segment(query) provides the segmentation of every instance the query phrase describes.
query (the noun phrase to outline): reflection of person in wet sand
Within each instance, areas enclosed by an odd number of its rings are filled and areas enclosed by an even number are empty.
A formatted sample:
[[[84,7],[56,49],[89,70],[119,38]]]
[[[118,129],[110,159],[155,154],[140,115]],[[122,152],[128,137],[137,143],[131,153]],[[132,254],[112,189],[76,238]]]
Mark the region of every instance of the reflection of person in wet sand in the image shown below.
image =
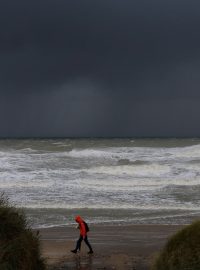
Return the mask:
[[[84,221],[80,216],[77,216],[75,219],[78,224],[79,224],[80,236],[77,242],[76,247],[74,250],[70,250],[72,251],[70,252],[77,253],[77,251],[81,249],[81,244],[82,240],[84,240],[89,249],[88,255],[89,254],[93,254],[93,251],[91,246],[87,238],[87,233],[89,230],[87,225]]]
[[[74,256],[74,260],[76,269],[83,270],[90,270],[94,269],[93,266],[93,256],[81,257],[83,256]]]

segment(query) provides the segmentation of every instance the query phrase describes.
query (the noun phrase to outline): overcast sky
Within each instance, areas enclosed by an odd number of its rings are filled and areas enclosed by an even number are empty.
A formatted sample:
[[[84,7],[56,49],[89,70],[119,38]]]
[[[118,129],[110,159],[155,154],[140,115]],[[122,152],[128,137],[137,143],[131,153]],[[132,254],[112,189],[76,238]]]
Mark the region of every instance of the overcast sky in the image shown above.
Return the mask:
[[[63,0],[0,0],[0,137],[13,136],[118,136],[200,136],[199,118],[200,114],[200,0]]]

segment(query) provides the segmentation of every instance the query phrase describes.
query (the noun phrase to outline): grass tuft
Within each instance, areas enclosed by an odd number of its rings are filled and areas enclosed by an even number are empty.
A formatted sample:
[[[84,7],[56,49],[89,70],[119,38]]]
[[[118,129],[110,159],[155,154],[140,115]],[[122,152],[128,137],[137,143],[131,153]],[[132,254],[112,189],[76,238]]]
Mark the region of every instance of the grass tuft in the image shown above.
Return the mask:
[[[200,221],[197,221],[192,224],[186,227],[178,232],[173,236],[169,239],[166,245],[155,261],[152,267],[152,270],[200,270]]]
[[[16,208],[12,206],[10,206],[8,201],[2,194],[0,197],[0,270],[44,270],[46,269],[44,260],[41,256],[40,249],[40,242],[39,235],[34,235],[32,231],[29,227],[26,220],[24,213]]]

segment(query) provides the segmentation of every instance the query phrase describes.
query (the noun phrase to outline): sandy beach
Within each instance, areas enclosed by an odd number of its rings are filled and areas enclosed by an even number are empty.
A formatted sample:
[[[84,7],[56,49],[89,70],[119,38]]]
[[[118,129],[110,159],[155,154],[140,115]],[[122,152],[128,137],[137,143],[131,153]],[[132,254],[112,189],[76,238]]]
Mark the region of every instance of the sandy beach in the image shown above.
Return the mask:
[[[107,226],[91,226],[91,230],[88,235],[90,241],[94,250],[94,255],[87,255],[87,249],[84,243],[83,243],[81,252],[75,255],[69,251],[74,248],[79,233],[75,228],[69,227],[57,227],[40,230],[42,245],[42,250],[43,256],[47,258],[49,269],[79,269],[83,270],[104,269],[117,269],[121,270],[125,269],[144,270],[150,269],[151,262],[155,256],[166,242],[167,238],[184,226],[168,225],[147,225],[115,226]]]

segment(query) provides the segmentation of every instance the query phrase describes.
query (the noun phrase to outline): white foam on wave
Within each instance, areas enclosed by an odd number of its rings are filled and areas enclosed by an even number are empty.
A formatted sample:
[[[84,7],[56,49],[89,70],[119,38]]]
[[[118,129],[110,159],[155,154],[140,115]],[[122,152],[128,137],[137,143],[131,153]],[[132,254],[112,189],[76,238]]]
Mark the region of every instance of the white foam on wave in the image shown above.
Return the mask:
[[[167,203],[167,210],[174,205],[174,209],[180,208],[178,198],[162,193],[163,201],[159,201],[159,197],[153,197],[154,193],[159,195],[159,189],[161,190],[168,185],[175,186],[195,186],[200,185],[200,166],[196,163],[189,162],[195,160],[200,160],[200,145],[174,148],[154,147],[104,147],[84,149],[74,149],[71,151],[64,151],[50,152],[46,151],[40,152],[33,152],[30,147],[19,150],[3,151],[0,152],[0,189],[8,191],[8,192],[16,202],[23,206],[44,207],[51,207],[52,202],[56,208],[70,207],[69,203],[62,203],[64,199],[75,202],[73,207],[90,207],[88,204],[82,205],[76,203],[76,196],[82,202],[86,198],[91,197],[90,203],[95,201],[97,195],[98,197],[98,203],[92,205],[92,207],[109,208],[111,203],[113,203],[113,208],[118,208],[123,207],[132,209],[140,206],[144,203],[146,208],[149,205],[154,208],[162,206]],[[185,203],[183,203],[183,209],[194,209],[195,205]],[[124,160],[127,164],[123,163],[119,164],[118,160]],[[155,200],[155,205],[151,205],[151,200]],[[136,193],[141,195],[134,198]]]
[[[75,170],[53,170],[49,170],[45,168],[43,168],[36,170],[20,171],[19,173],[19,167],[18,170],[10,170],[4,171],[0,173],[0,188],[9,188],[14,187],[17,189],[24,187],[47,187],[54,189],[53,188],[57,182],[58,183],[64,186],[65,184],[65,177],[68,172],[69,175],[69,171],[71,171],[71,174],[75,173]]]
[[[175,158],[179,158],[194,159],[200,159],[200,145],[198,144],[199,145],[187,146],[188,147],[174,148],[172,150],[172,154],[173,154]]]
[[[25,148],[20,150],[0,151],[0,167],[11,166],[22,163],[26,164],[29,161],[33,162],[37,162],[39,158],[42,162],[52,160],[55,158],[63,158],[67,157],[81,159],[92,159],[98,161],[99,159],[104,160],[109,160],[115,162],[121,160],[126,159],[132,162],[138,161],[148,162],[152,163],[166,161],[178,161],[185,160],[187,161],[196,159],[200,159],[200,145],[194,145],[196,146],[179,147],[175,148],[151,147],[111,147],[101,148],[79,149],[74,149],[70,151],[52,152],[46,151],[39,152],[31,148]]]
[[[194,146],[178,147],[173,148],[165,147],[112,147],[102,148],[80,149],[74,149],[66,153],[68,156],[76,158],[86,158],[107,159],[117,160],[122,159],[127,159],[131,161],[141,160],[146,161],[162,161],[185,160],[200,159],[200,145],[192,145]]]
[[[104,178],[98,179],[91,179],[85,178],[77,179],[70,183],[70,186],[77,186],[80,188],[80,192],[85,187],[90,190],[102,192],[103,191],[108,191],[112,192],[121,191],[147,191],[154,191],[157,189],[161,189],[168,186],[199,186],[200,184],[200,177],[190,179],[188,178],[156,178],[158,179],[153,178],[139,179],[141,178],[134,179],[128,178],[130,179],[110,179]]]
[[[91,209],[92,210],[98,209],[103,209],[107,210],[112,209],[131,210],[140,211],[140,210],[144,211],[153,210],[153,211],[157,210],[161,211],[164,210],[169,210],[167,211],[173,210],[177,210],[187,211],[191,210],[196,211],[200,211],[200,205],[196,206],[192,205],[180,205],[176,206],[172,205],[163,205],[156,205],[152,204],[140,206],[138,205],[131,205],[127,204],[115,205],[114,203],[108,206],[102,204],[98,204],[88,205],[83,203],[81,204],[72,204],[74,205],[68,204],[56,203],[52,205],[52,202],[51,204],[45,203],[41,204],[37,203],[38,204],[32,204],[23,206],[23,208],[36,209],[59,209],[74,210],[83,209],[87,210]]]
[[[100,148],[80,149],[74,149],[69,152],[68,151],[68,156],[78,158],[100,158],[117,160],[122,159],[129,159],[130,161],[134,161],[139,159],[140,156],[144,161],[154,153],[156,155],[155,156],[163,153],[163,148],[160,149],[156,148],[156,152],[154,149],[145,147],[108,147],[106,148]]]
[[[85,170],[86,171],[93,174],[113,175],[115,176],[122,177],[126,175],[134,177],[149,177],[147,178],[156,177],[160,177],[168,175],[171,171],[170,167],[168,165],[150,164],[148,165],[141,165],[137,166],[133,165],[110,166],[105,166],[95,167]]]
[[[65,153],[69,156],[75,158],[106,158],[112,158],[112,155],[115,153],[106,149],[86,149],[82,150],[76,149],[74,149],[67,153]]]
[[[70,143],[58,142],[53,142],[52,144],[58,147],[68,147],[72,145]]]

